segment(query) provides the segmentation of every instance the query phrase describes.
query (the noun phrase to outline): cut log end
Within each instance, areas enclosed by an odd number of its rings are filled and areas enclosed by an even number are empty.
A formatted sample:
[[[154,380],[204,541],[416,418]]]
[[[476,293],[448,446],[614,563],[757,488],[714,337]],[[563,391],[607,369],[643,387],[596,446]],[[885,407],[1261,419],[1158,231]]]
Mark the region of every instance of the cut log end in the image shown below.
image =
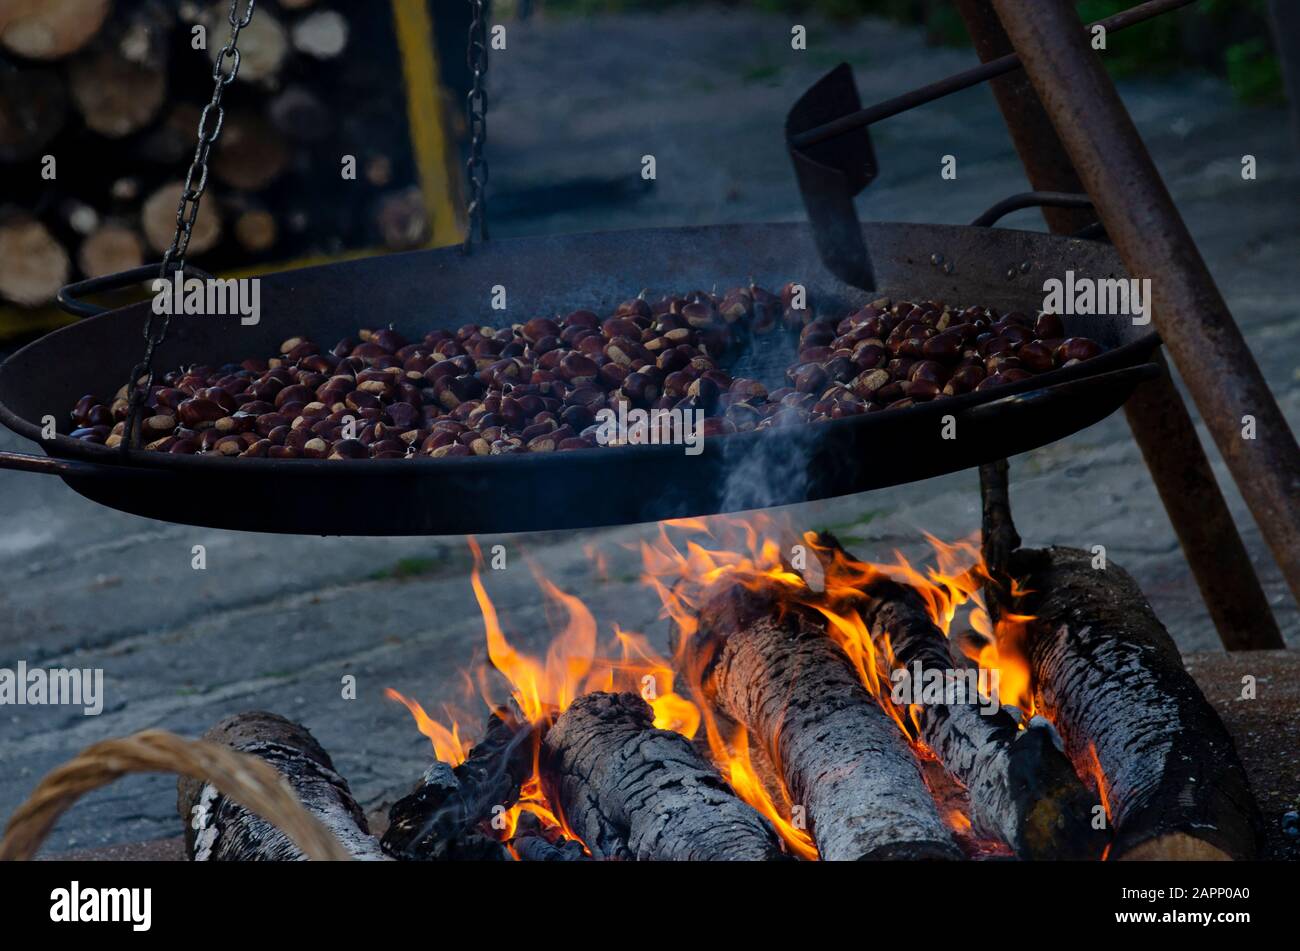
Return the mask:
[[[51,60],[60,59],[82,48],[102,28],[110,9],[110,0],[8,0],[0,9],[0,44],[13,53],[30,59]]]
[[[305,727],[274,714],[258,711],[238,714],[216,724],[203,738],[264,759],[281,773],[307,811],[317,818],[356,860],[382,860],[384,856],[345,780],[335,771],[329,756]],[[195,861],[302,861],[307,857],[282,831],[221,794],[213,785],[183,776],[178,782],[178,811],[185,824],[186,854]]]
[[[1257,854],[1262,820],[1234,745],[1221,720],[1184,668],[1179,651],[1132,578],[1114,563],[1095,570],[1091,553],[1065,548],[1017,552],[1010,567],[1027,593],[1018,600],[1014,610],[1039,618],[1028,649],[1037,707],[1057,727],[1075,769],[1099,782],[1114,831],[1108,858],[1157,857],[1164,852],[1251,859]]]
[[[174,182],[161,187],[145,200],[142,210],[142,226],[149,245],[155,252],[164,253],[170,246],[176,230],[176,214],[183,187],[182,182]],[[217,204],[209,188],[208,199],[204,201],[192,229],[188,250],[190,254],[199,254],[214,247],[220,239],[222,231]]]
[[[90,57],[75,59],[69,73],[69,84],[72,97],[87,126],[92,130],[110,139],[120,139],[143,128],[157,115],[161,108],[166,94],[166,79],[156,63],[136,64],[122,57],[114,50],[106,49]]]
[[[1183,833],[1173,833],[1152,838],[1135,846],[1116,859],[1122,861],[1233,861],[1233,856],[1203,840]]]
[[[23,216],[0,225],[0,296],[23,306],[37,306],[51,302],[60,288],[67,283],[70,271],[70,261],[67,253],[45,226],[35,219]]]
[[[144,253],[143,242],[134,231],[121,225],[104,224],[88,236],[78,252],[78,265],[86,277],[97,277],[117,273],[138,267],[144,263]]]

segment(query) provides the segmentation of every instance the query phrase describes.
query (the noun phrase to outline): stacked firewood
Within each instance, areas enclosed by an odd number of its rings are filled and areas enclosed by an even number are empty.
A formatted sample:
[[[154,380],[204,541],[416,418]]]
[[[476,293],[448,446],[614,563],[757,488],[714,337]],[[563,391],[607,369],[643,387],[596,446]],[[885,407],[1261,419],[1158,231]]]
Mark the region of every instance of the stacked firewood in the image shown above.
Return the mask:
[[[0,300],[28,307],[47,304],[69,279],[107,275],[159,259],[172,239],[181,184],[196,147],[200,112],[212,94],[212,62],[230,33],[226,0],[111,2],[107,0],[10,0],[0,6]],[[226,91],[224,124],[212,155],[208,190],[190,242],[191,257],[210,270],[367,247],[411,248],[427,242],[430,229],[412,161],[400,61],[388,4],[360,5],[322,0],[262,0],[241,36],[238,80]],[[344,164],[344,156],[355,157],[355,175]]]
[[[1024,859],[1250,859],[1257,853],[1261,819],[1230,736],[1185,670],[1174,644],[1129,576],[1115,565],[1095,570],[1088,554],[1070,549],[1018,550],[1010,562],[1022,592],[1011,607],[1037,616],[1020,647],[1030,668],[1037,723],[1022,728],[1006,708],[988,711],[949,699],[921,704],[908,735],[889,714],[890,699],[867,692],[857,662],[829,632],[822,613],[737,583],[718,585],[698,604],[698,626],[677,656],[702,677],[697,699],[745,728],[791,802],[797,804],[821,859],[962,859],[973,851],[939,813],[931,765],[962,787],[974,833]],[[370,836],[345,784],[307,732],[267,714],[246,714],[220,725],[210,737],[264,757],[284,773],[306,806],[337,832],[355,857],[413,860],[775,860],[789,857],[772,823],[740,798],[712,762],[681,734],[654,728],[651,707],[636,695],[593,692],[576,699],[563,713],[530,722],[514,707],[492,714],[484,738],[457,767],[435,762],[408,796],[393,805],[382,843]],[[302,858],[285,838],[211,789],[182,782],[180,807],[194,859]],[[944,670],[958,661],[912,587],[883,579],[863,584],[861,615],[872,639],[890,638],[890,664]],[[555,824],[528,812],[507,829],[498,819],[517,803],[534,770]],[[921,744],[935,762],[923,763],[908,741]]]

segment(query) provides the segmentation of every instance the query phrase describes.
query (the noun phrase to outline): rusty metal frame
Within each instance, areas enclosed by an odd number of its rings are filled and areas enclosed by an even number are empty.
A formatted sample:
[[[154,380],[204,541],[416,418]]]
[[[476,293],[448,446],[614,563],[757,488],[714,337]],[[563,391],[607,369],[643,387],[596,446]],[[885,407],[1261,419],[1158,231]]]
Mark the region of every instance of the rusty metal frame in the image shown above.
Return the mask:
[[[1300,592],[1300,449],[1104,67],[1089,45],[1084,26],[1068,0],[989,0],[1005,35],[1025,65],[1025,76],[1055,131],[1061,154],[1036,158],[1026,169],[1045,178],[1034,187],[1068,187],[1064,168],[1063,158],[1094,200],[1094,207],[1132,276],[1152,279],[1154,322],[1295,597]],[[1172,383],[1164,394],[1149,388],[1131,404],[1130,419],[1224,641],[1229,648],[1282,646],[1271,616],[1266,627],[1250,605],[1263,599],[1253,572],[1237,570],[1230,587],[1221,578],[1234,564],[1248,569],[1249,560],[1227,513],[1207,465]],[[999,41],[977,0],[962,0],[986,46],[995,49]],[[1244,417],[1253,417],[1257,438],[1243,438]],[[1034,108],[1020,100],[1011,115]],[[1041,121],[1024,128],[1042,130]]]
[[[1191,416],[1169,373],[1138,388],[1125,406],[1126,416],[1221,641],[1228,650],[1283,647],[1283,639],[1264,592],[1195,429]],[[1033,189],[1079,193],[1085,189],[1025,71],[1020,70],[992,80],[992,89]],[[980,60],[988,62],[1015,51],[990,0],[956,0]],[[1043,207],[1044,217],[1053,233],[1074,234],[1097,222],[1093,208]],[[981,467],[982,495],[992,474]]]

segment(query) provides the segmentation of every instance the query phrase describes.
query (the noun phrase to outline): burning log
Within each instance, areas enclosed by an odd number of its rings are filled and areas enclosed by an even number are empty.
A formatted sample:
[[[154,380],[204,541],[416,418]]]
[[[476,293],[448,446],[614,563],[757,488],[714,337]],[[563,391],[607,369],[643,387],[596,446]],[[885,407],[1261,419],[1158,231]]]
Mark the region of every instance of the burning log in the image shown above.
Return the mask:
[[[827,634],[825,620],[796,604],[777,605],[765,594],[749,592],[742,585],[728,585],[708,593],[699,613],[700,633],[685,640],[678,655],[699,672],[707,699],[760,740],[778,768],[794,802],[805,807],[814,841],[823,860],[892,859],[961,859],[961,854],[943,822],[902,733],[864,687],[848,656]]]
[[[327,828],[353,857],[359,860],[381,860],[385,858],[345,780],[335,770],[327,753],[304,726],[267,712],[246,712],[221,720],[203,738],[261,758],[280,771],[305,808]],[[194,861],[301,861],[307,858],[282,831],[219,793],[214,786],[183,776],[178,783],[178,810],[185,825],[186,852]]]
[[[1017,551],[1011,568],[1028,592],[1017,600],[1016,609],[1040,619],[1027,646],[1038,709],[1052,720],[1064,739],[1066,751],[1081,774],[1095,776],[1113,828],[1110,859],[1250,859],[1256,856],[1262,819],[1227,729],[1184,669],[1179,651],[1130,576],[1114,564],[1095,570],[1092,555],[1070,548]]]
[[[539,819],[531,813],[525,812],[520,815],[515,835],[509,844],[519,861],[564,862],[590,860],[581,843],[562,834],[556,829],[545,829]]]
[[[504,860],[510,858],[502,843],[480,830],[481,824],[491,819],[494,808],[506,809],[518,799],[521,785],[532,771],[534,730],[523,725],[522,717],[515,712],[503,710],[489,717],[485,738],[472,749],[464,762],[454,768],[436,761],[412,793],[394,804],[389,813],[390,825],[381,842],[385,852],[397,858],[420,861],[441,861],[457,859]]]
[[[1097,798],[1083,785],[1066,756],[1057,749],[1051,728],[1042,723],[1021,731],[1012,715],[992,701],[990,710],[979,703],[978,695],[953,702],[946,695],[941,702],[917,702],[919,734],[946,770],[969,791],[971,824],[976,833],[1003,841],[1022,859],[1096,859],[1104,849],[1106,838],[1091,826]],[[869,600],[859,612],[877,644],[888,638],[897,666],[906,672],[915,686],[934,676],[948,678],[953,666],[947,640],[932,620],[921,597],[914,589],[883,577],[867,586],[863,593]]]
[[[765,819],[735,796],[717,771],[697,754],[690,741],[680,734],[654,728],[652,708],[635,694],[594,692],[578,698],[553,724],[542,743],[541,778],[548,799],[596,858],[635,860],[773,860],[783,856],[777,836]]]

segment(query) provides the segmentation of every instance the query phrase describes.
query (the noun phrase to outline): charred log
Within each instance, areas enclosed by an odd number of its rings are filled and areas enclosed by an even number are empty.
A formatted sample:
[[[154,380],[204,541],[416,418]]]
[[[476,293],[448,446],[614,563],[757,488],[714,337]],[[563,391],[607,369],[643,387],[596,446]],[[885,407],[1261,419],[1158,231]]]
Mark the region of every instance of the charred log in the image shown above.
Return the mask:
[[[734,794],[714,768],[703,760],[683,735],[654,728],[652,708],[636,695],[596,692],[578,698],[556,721],[543,741],[541,765],[542,784],[549,800],[596,858],[632,860],[772,860],[782,857],[779,841],[769,823]]]
[[[589,857],[580,842],[566,836],[557,829],[545,829],[535,815],[525,812],[520,817],[516,831],[510,845],[519,861],[539,862],[559,862],[588,861]]]
[[[824,860],[890,859],[958,859],[962,857],[938,812],[904,736],[863,685],[848,657],[827,635],[825,620],[798,606],[776,604],[769,598],[735,586],[711,592],[700,613],[700,632],[683,645],[685,661],[702,671],[706,699],[751,732],[779,768],[794,803],[804,806],[813,838]]]
[[[485,738],[472,749],[464,762],[453,768],[437,761],[425,774],[413,792],[393,805],[389,812],[390,825],[382,840],[383,851],[399,859],[422,861],[442,861],[458,859],[503,860],[510,858],[502,843],[482,828],[493,816],[493,810],[509,808],[518,799],[520,787],[531,773],[534,732],[512,711],[500,711],[489,718]]]
[[[1233,743],[1222,722],[1184,668],[1178,649],[1131,577],[1113,564],[1095,570],[1092,555],[1071,548],[1020,551],[1012,558],[1012,569],[1029,593],[1019,599],[1015,609],[1040,618],[1028,647],[1038,709],[1053,721],[1077,770],[1098,780],[1113,831],[1109,859],[1252,859],[1257,852],[1262,820]]]
[[[306,809],[319,820],[357,860],[381,860],[385,858],[345,780],[335,770],[329,756],[305,727],[267,712],[246,712],[221,720],[203,738],[261,758],[281,772]],[[183,776],[178,783],[178,810],[185,825],[186,852],[193,861],[303,861],[307,858],[282,831],[222,795],[211,785]]]
[[[1002,841],[1023,859],[1096,859],[1105,847],[1105,836],[1091,825],[1098,798],[1083,785],[1067,757],[1056,747],[1052,731],[1043,724],[1019,731],[1017,719],[993,701],[984,706],[977,695],[958,698],[944,697],[942,702],[917,702],[919,734],[947,772],[969,791],[971,827],[979,834]],[[953,668],[946,637],[932,621],[919,594],[911,588],[883,578],[863,590],[869,601],[859,612],[878,644],[888,638],[897,665],[916,686],[935,677],[949,679]]]

